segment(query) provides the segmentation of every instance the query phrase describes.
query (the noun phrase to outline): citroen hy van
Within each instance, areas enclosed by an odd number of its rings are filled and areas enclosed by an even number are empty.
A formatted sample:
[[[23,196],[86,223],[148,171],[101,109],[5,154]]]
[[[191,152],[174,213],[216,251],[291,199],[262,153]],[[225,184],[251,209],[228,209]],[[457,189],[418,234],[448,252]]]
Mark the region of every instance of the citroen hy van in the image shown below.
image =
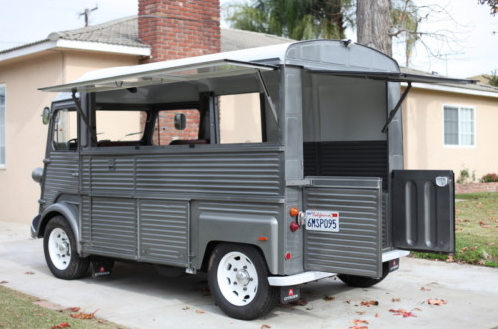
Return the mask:
[[[87,274],[91,265],[94,276],[109,274],[114,261],[133,261],[180,269],[189,275],[205,270],[215,303],[229,316],[240,319],[253,319],[270,312],[278,301],[289,302],[300,298],[300,285],[335,275],[349,286],[367,287],[378,283],[399,266],[399,259],[413,250],[446,253],[454,252],[454,175],[448,170],[403,170],[403,139],[400,107],[413,83],[465,83],[469,81],[402,73],[393,59],[373,49],[347,41],[320,40],[293,43],[134,66],[111,68],[90,72],[74,82],[41,89],[61,93],[43,115],[49,126],[43,169],[36,169],[32,176],[42,185],[39,211],[32,223],[32,237],[42,238],[47,265],[55,277],[63,279],[77,279]]]

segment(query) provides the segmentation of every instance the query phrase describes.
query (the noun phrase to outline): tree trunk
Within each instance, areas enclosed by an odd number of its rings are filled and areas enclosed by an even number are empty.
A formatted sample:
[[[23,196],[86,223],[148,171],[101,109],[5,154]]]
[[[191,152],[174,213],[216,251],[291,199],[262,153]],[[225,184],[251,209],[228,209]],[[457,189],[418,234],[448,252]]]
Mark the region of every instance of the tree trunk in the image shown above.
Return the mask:
[[[356,14],[357,22],[357,37],[358,43],[363,44],[376,49],[392,57],[392,37],[388,34],[391,27],[390,4],[390,0],[357,0]]]

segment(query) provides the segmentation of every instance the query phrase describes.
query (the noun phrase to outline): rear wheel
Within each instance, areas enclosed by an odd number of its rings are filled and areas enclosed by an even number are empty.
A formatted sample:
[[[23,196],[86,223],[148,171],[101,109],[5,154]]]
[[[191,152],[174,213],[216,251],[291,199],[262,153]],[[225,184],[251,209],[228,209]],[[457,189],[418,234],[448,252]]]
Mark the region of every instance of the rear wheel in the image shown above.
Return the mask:
[[[272,310],[278,300],[279,294],[278,288],[269,285],[268,280],[269,272],[262,254],[254,247],[246,245],[228,244],[220,244],[214,250],[210,259],[208,271],[208,280],[210,289],[217,304],[226,314],[234,318],[245,320],[251,320],[263,316]]]
[[[55,277],[68,280],[80,278],[86,274],[90,263],[88,258],[83,258],[78,255],[76,247],[76,240],[73,231],[65,218],[61,216],[56,216],[49,221],[46,227],[44,237],[44,253],[47,264],[50,270]]]
[[[382,276],[379,278],[375,278],[359,276],[342,274],[336,275],[339,279],[349,286],[354,287],[367,288],[375,285],[379,283],[386,278],[389,273],[389,266],[388,262],[384,262],[382,269]]]

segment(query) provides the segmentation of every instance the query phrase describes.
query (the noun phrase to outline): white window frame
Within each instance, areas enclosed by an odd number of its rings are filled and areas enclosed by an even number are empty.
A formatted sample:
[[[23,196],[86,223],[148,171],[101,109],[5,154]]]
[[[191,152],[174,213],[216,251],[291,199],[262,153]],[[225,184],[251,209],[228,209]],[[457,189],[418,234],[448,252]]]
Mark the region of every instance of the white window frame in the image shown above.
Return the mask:
[[[0,90],[3,90],[4,97],[4,101],[3,116],[0,116],[0,143],[3,143],[3,145],[0,144],[0,146],[3,146],[3,161],[4,162],[0,162],[0,169],[4,169],[6,168],[7,158],[6,160],[7,154],[6,156],[7,152],[6,131],[6,117],[7,117],[6,113],[7,105],[6,106],[7,100],[7,96],[6,98],[7,90],[5,82],[4,84],[0,83]],[[1,157],[0,156],[0,161],[1,161]]]
[[[442,109],[442,142],[444,147],[453,148],[475,148],[477,144],[477,133],[476,129],[477,113],[475,106],[464,105],[460,104],[443,104]],[[446,144],[445,137],[445,110],[447,107],[456,108],[458,109],[458,144]],[[462,145],[461,138],[461,117],[460,112],[464,109],[468,109],[472,110],[473,114],[472,130],[473,132],[473,144],[469,145]]]

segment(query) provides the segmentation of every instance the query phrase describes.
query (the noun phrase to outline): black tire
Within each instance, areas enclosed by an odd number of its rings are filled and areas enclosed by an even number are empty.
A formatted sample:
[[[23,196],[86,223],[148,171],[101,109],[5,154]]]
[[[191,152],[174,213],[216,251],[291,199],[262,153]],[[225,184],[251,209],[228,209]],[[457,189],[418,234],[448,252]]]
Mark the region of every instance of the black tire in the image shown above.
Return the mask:
[[[227,243],[223,243],[215,247],[211,255],[208,267],[208,281],[211,292],[217,305],[228,315],[234,318],[244,320],[252,320],[260,317],[271,311],[277,303],[279,296],[279,289],[269,285],[268,280],[269,272],[264,257],[258,249],[252,246]]]
[[[347,285],[351,287],[366,288],[373,286],[379,283],[386,278],[389,273],[389,269],[388,262],[384,262],[382,270],[382,276],[379,278],[375,278],[360,276],[340,274],[336,276]]]
[[[58,278],[68,280],[77,279],[82,277],[87,273],[90,262],[89,258],[81,258],[77,252],[77,245],[74,233],[66,219],[62,216],[56,216],[48,221],[44,234],[44,252],[46,261],[49,268],[53,275]]]

